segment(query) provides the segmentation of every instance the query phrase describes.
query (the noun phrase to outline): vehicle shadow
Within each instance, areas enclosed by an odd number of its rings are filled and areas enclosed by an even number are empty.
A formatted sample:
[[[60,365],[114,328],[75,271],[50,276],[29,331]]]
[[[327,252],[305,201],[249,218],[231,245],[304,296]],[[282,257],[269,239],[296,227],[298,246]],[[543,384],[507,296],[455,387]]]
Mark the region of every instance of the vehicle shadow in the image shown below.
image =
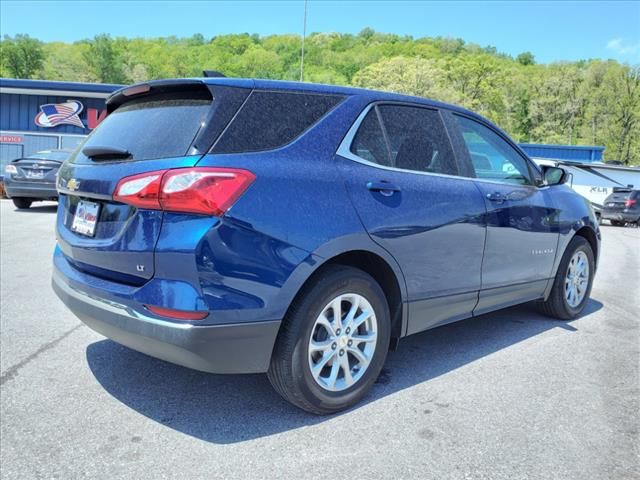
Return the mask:
[[[95,377],[108,393],[129,407],[155,421],[191,436],[213,443],[228,444],[266,436],[322,422],[332,417],[320,417],[305,413],[282,400],[270,385],[265,375],[218,375],[199,372],[158,360],[134,351],[108,340],[104,340],[88,345],[86,352],[88,364]],[[524,305],[454,323],[402,339],[398,351],[390,352],[382,373],[372,391],[360,406],[440,376],[488,355],[554,328],[561,328],[571,332],[576,331],[580,319],[570,322],[556,321],[538,314],[532,305]],[[592,299],[586,308],[583,317],[600,310],[603,304]]]
[[[48,203],[46,204],[34,204],[27,209],[22,209],[14,208],[14,211],[21,214],[26,214],[49,213],[57,213],[57,203]]]

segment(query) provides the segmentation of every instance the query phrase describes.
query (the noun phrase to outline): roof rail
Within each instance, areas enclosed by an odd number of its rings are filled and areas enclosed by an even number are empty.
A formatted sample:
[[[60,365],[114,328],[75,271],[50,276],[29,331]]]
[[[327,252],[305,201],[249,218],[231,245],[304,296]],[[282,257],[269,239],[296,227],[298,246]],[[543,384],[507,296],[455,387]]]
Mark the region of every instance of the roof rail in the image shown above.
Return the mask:
[[[224,74],[218,71],[210,70],[204,70],[203,72],[203,76],[209,78],[219,78],[226,77]]]

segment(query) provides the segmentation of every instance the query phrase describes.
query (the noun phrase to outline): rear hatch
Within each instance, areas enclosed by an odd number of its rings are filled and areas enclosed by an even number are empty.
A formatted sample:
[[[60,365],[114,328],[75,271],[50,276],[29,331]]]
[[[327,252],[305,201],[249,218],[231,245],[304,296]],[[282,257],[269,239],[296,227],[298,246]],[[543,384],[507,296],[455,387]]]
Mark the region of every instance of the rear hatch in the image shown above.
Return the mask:
[[[625,208],[625,204],[627,200],[630,196],[632,191],[631,189],[614,189],[614,192],[605,199],[604,208],[609,211],[616,212],[622,212]]]
[[[107,102],[109,115],[60,169],[57,184],[60,195],[57,224],[59,245],[66,257],[76,268],[99,277],[134,285],[142,284],[154,275],[154,249],[160,233],[163,217],[163,211],[138,208],[114,201],[113,194],[121,179],[137,174],[159,170],[194,166],[211,145],[248,93],[236,88],[209,86],[197,80],[152,82],[128,88],[115,93]]]

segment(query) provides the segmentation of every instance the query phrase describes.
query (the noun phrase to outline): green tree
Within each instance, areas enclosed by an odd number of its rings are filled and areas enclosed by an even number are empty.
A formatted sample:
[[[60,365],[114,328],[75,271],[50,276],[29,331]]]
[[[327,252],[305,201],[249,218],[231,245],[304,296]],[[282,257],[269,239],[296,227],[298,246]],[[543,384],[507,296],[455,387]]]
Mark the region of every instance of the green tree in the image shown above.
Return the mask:
[[[630,164],[634,158],[638,159],[639,149],[638,140],[640,133],[640,66],[626,68],[620,71],[614,76],[613,80],[617,94],[615,100],[611,106],[613,119],[612,130],[612,150],[614,154],[614,158],[626,164]]]
[[[43,67],[45,56],[42,42],[33,38],[25,34],[18,34],[14,37],[5,36],[0,43],[0,63],[2,70],[2,76],[6,75],[15,78],[29,79],[34,77]]]
[[[418,95],[459,104],[484,114],[520,141],[605,145],[606,159],[618,159],[631,164],[640,164],[640,93],[637,68],[611,60],[595,60],[537,65],[532,52],[523,52],[515,58],[498,52],[495,47],[478,45],[454,38],[417,38],[377,32],[368,27],[357,34],[312,33],[307,37],[305,47],[305,81],[358,86]],[[53,42],[43,44],[26,36],[6,37],[0,43],[0,74],[5,76],[62,80],[125,83],[162,78],[200,76],[203,70],[216,70],[232,77],[255,77],[295,80],[299,78],[301,36],[292,34],[263,36],[243,33],[206,38],[200,34],[184,38],[174,36],[155,38],[112,38],[104,33],[86,41],[71,43]]]
[[[115,41],[107,34],[98,34],[91,40],[87,42],[89,48],[84,54],[84,58],[89,67],[99,82],[110,83],[126,83],[127,79],[124,74],[121,51],[119,52]]]
[[[520,64],[524,66],[534,65],[535,63],[535,59],[534,55],[530,52],[525,52],[521,53],[516,57],[516,61]]]
[[[448,84],[447,73],[439,62],[427,59],[414,59],[402,57],[396,57],[370,65],[359,72],[353,79],[353,84],[360,87],[384,90],[405,94],[422,96],[442,101],[459,102],[461,98],[458,93]]]

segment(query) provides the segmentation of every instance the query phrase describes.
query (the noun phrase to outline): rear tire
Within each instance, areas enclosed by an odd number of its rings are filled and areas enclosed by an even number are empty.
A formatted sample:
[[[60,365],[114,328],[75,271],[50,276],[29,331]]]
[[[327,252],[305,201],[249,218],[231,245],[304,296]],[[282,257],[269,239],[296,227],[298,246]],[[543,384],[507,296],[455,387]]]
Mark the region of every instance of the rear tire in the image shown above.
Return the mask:
[[[548,299],[540,304],[541,312],[548,316],[564,320],[570,320],[578,316],[583,310],[589,299],[595,271],[595,264],[593,251],[588,241],[584,237],[575,236],[570,242],[562,258]],[[580,274],[586,271],[586,277]],[[581,264],[585,266],[581,270]]]
[[[19,209],[27,209],[31,206],[32,202],[32,200],[28,198],[12,198],[12,200],[15,206]]]
[[[361,400],[372,387],[382,368],[388,351],[390,338],[390,317],[389,308],[383,290],[374,279],[363,271],[350,267],[336,265],[328,267],[307,286],[292,305],[281,327],[267,375],[275,390],[285,399],[299,408],[315,414],[330,414],[349,408]],[[334,311],[340,311],[339,322],[334,315]]]
[[[615,227],[624,226],[624,222],[616,220],[610,220],[612,226],[617,226]]]

